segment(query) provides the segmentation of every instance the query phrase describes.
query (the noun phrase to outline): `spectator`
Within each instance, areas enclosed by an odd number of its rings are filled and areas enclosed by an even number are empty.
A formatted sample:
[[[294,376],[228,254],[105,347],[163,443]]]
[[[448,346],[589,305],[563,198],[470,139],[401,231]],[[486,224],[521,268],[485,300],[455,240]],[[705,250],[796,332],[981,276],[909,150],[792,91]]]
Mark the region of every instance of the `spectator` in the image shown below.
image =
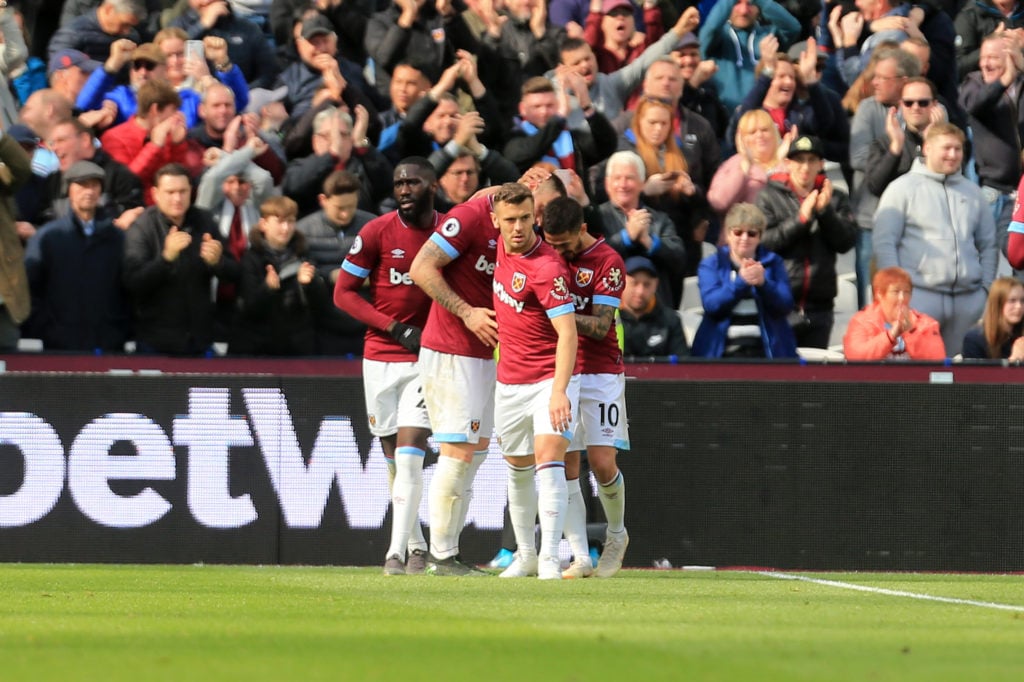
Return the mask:
[[[1001,31],[1008,31],[1020,35],[1024,34],[1024,6],[1017,0],[978,0],[975,2],[965,3],[956,16],[954,23],[957,37],[956,44],[956,61],[958,69],[958,81],[961,81],[970,73],[979,69],[981,46],[985,37]]]
[[[610,74],[601,73],[598,69],[596,56],[590,46],[584,40],[568,38],[560,47],[560,65],[573,71],[582,77],[584,86],[588,89],[589,100],[600,113],[612,121],[622,113],[631,95],[643,81],[645,71],[656,61],[668,55],[684,35],[695,30],[699,22],[699,14],[696,8],[689,7],[670,30],[656,42],[643,51],[641,55],[624,67]],[[577,114],[570,122],[570,126],[576,127],[581,117]],[[578,99],[580,94],[576,88],[569,88]],[[580,105],[581,112],[587,108]],[[565,88],[565,84],[560,82],[560,87]],[[555,78],[562,78],[557,73]]]
[[[634,152],[620,151],[612,155],[606,163],[605,187],[609,200],[598,207],[597,212],[600,222],[599,229],[595,229],[594,235],[604,234],[609,244],[625,259],[639,255],[647,257],[657,266],[660,282],[659,297],[676,308],[681,298],[682,274],[686,259],[686,248],[670,218],[663,212],[647,208],[642,199],[642,192],[647,176],[643,159]]]
[[[255,23],[236,14],[227,0],[187,0],[190,8],[168,25],[184,29],[191,40],[202,40],[209,35],[224,39],[227,43],[230,62],[240,68],[250,88],[271,87],[277,76],[276,60],[261,29]],[[215,65],[220,69],[223,65]]]
[[[132,298],[138,352],[183,355],[200,355],[211,353],[214,333],[214,309],[210,294],[212,277],[222,282],[236,282],[239,274],[238,262],[227,251],[209,212],[190,206],[192,189],[188,169],[172,162],[155,173],[153,193],[154,205],[147,208],[126,234],[123,270],[124,283]]]
[[[793,135],[791,130],[784,139],[780,137],[778,128],[766,110],[754,109],[743,114],[737,123],[735,141],[737,152],[723,163],[715,174],[707,193],[708,202],[721,221],[732,206],[738,203],[753,203],[768,181],[768,177],[783,166]]]
[[[765,214],[766,228],[761,241],[763,247],[778,254],[784,260],[795,305],[794,332],[798,347],[828,348],[834,319],[834,299],[837,293],[836,255],[853,249],[857,235],[857,228],[850,209],[848,195],[834,187],[824,173],[823,145],[819,139],[801,135],[790,145],[784,172],[773,175],[757,199],[757,205]]]
[[[126,230],[142,211],[144,204],[142,185],[137,177],[123,164],[116,161],[104,150],[96,145],[96,141],[90,129],[77,119],[70,119],[53,126],[48,144],[59,160],[60,170],[48,176],[43,189],[43,204],[39,215],[35,219],[37,224],[68,216],[70,209],[67,196],[68,183],[64,174],[74,165],[83,161],[89,161],[104,170],[103,189],[98,205],[112,220],[116,227]]]
[[[351,109],[360,103],[376,116],[377,108],[372,99],[366,95],[371,87],[362,76],[361,67],[339,55],[337,36],[331,23],[323,15],[315,14],[296,25],[295,46],[299,59],[289,64],[280,74],[280,84],[288,87],[287,105],[292,118],[301,116],[314,106],[314,97],[321,88],[327,87],[335,99],[344,99]]]
[[[315,349],[315,331],[317,318],[330,302],[327,285],[307,257],[308,249],[305,238],[296,228],[297,205],[291,198],[278,196],[266,199],[260,206],[260,219],[255,229],[250,233],[251,247],[244,255],[240,264],[239,309],[235,331],[230,346],[232,353],[252,355],[312,355]]]
[[[682,271],[684,277],[695,274],[701,257],[701,244],[706,236],[709,216],[703,191],[689,175],[689,167],[674,134],[674,108],[670,103],[650,98],[642,98],[632,119],[632,124],[625,137],[635,148],[636,153],[643,159],[647,177],[643,190],[644,198],[649,206],[668,215],[685,246],[687,255]]]
[[[841,107],[829,90],[819,83],[821,75],[817,70],[817,49],[813,40],[807,40],[807,46],[798,63],[794,63],[787,54],[777,54],[775,37],[770,36],[761,43],[762,63],[756,82],[732,117],[735,123],[744,112],[757,108],[764,108],[772,117],[779,129],[780,135],[784,135],[795,127],[800,134],[821,136],[827,140],[825,148],[826,158],[839,162],[845,161],[848,155],[849,127],[845,117],[841,115]],[[731,124],[726,140],[734,139],[735,124]]]
[[[539,161],[548,161],[558,168],[572,169],[582,176],[586,168],[607,158],[615,149],[617,136],[608,119],[596,109],[589,99],[589,93],[581,76],[566,67],[559,70],[560,87],[557,91],[552,81],[542,77],[531,78],[523,84],[519,110],[520,118],[504,149],[504,156],[523,172]],[[571,114],[577,110],[570,105],[569,92],[577,93],[576,101],[587,126],[570,126]]]
[[[362,107],[356,109],[355,122],[348,113],[332,108],[321,110],[313,121],[313,154],[289,163],[282,185],[282,193],[297,200],[300,218],[318,209],[317,194],[326,177],[334,170],[347,170],[359,177],[362,185],[359,207],[370,212],[375,212],[383,199],[390,193],[392,169],[388,161],[365,138],[370,114]]]
[[[138,45],[141,41],[136,27],[147,15],[145,7],[139,0],[103,0],[99,7],[80,16],[58,30],[51,39],[48,45],[48,52],[50,59],[65,50],[78,50],[88,55],[91,59],[101,62],[105,61],[110,54],[112,42],[125,37]]]
[[[678,314],[657,297],[659,282],[657,268],[647,257],[633,256],[626,261],[626,281],[619,312],[623,328],[624,356],[640,357],[687,356],[689,351]]]
[[[165,64],[164,76],[183,96],[183,110],[191,121],[190,126],[194,125],[197,112],[192,107],[198,107],[199,93],[197,89],[192,103],[193,97],[184,95],[184,91],[196,89],[205,83],[211,83],[208,61],[214,65],[213,74],[217,80],[231,88],[238,108],[243,109],[249,105],[249,89],[244,76],[239,67],[231,62],[227,50],[227,43],[223,38],[216,36],[206,36],[203,40],[203,57],[195,56],[186,59],[185,48],[188,35],[182,28],[170,27],[162,30],[155,35],[153,42],[164,56]]]
[[[143,84],[153,79],[166,79],[165,56],[155,44],[148,43],[137,46],[129,39],[119,39],[111,45],[111,54],[100,68],[94,69],[74,100],[79,109],[89,111],[113,105],[114,115],[112,120],[103,120],[100,127],[105,129],[111,125],[123,123],[136,113],[137,106],[136,93]],[[128,84],[118,85],[117,80],[125,65],[130,65]],[[193,91],[186,91],[181,97],[193,99],[199,96]]]
[[[137,114],[127,121],[106,131],[101,138],[103,147],[113,159],[124,164],[139,177],[144,189],[144,200],[149,204],[152,200],[148,191],[153,185],[156,171],[168,163],[178,163],[185,167],[193,177],[197,177],[203,169],[203,149],[198,143],[188,138],[184,115],[179,110],[181,101],[177,92],[166,81],[150,80],[139,89]]]
[[[1024,58],[1021,51],[1021,42],[1005,33],[996,33],[983,39],[980,50],[980,71],[968,74],[960,87],[960,103],[967,112],[973,137],[974,153],[979,180],[995,221],[999,242],[1003,243],[1014,205],[1016,185],[1022,174],[1021,152],[1023,148],[1021,138],[1024,133]]]
[[[121,352],[131,333],[129,304],[121,280],[121,271],[124,248],[124,232],[113,224],[112,215],[100,205],[106,174],[105,170],[91,161],[83,160],[72,164],[64,174],[68,197],[68,211],[61,217],[45,225],[30,239],[26,249],[25,266],[32,295],[33,312],[24,329],[29,335],[41,339],[45,350],[64,350]]]
[[[393,164],[402,158],[395,145],[400,127],[410,110],[431,88],[431,83],[417,66],[411,60],[401,62],[394,68],[389,88],[391,107],[379,114],[380,120],[383,127],[377,147]]]
[[[923,77],[909,78],[902,88],[901,99],[897,107],[889,108],[886,113],[885,132],[871,142],[864,167],[862,187],[864,191],[856,212],[859,230],[857,249],[856,271],[858,284],[858,306],[862,307],[868,303],[869,272],[872,253],[871,245],[874,216],[878,200],[890,182],[909,171],[914,160],[920,156],[923,143],[923,134],[928,125],[946,121],[946,115],[937,99],[937,93],[932,83]],[[869,200],[868,193],[874,199]]]
[[[417,0],[397,0],[388,7],[372,15],[367,25],[364,45],[375,66],[375,84],[382,96],[388,93],[391,74],[398,63],[410,55],[415,55],[426,77],[432,81],[438,78],[444,69],[454,62],[456,50],[463,49],[475,54],[478,50],[478,42],[451,0],[439,0],[435,2],[421,2]]]
[[[1024,284],[1012,277],[999,277],[993,283],[988,295],[984,313],[980,324],[970,329],[964,339],[962,356],[966,359],[1004,359],[1018,363],[1024,360],[1024,297]]]
[[[720,139],[725,135],[730,116],[719,96],[717,87],[712,79],[718,68],[716,61],[710,59],[702,60],[699,40],[694,33],[688,32],[678,42],[671,56],[679,65],[682,78],[682,92],[680,98],[680,104],[687,109],[700,115],[709,123],[716,137]]]
[[[14,217],[11,212],[12,199],[17,188],[32,176],[31,163],[28,155],[17,141],[8,134],[3,134],[0,138],[0,160],[8,171],[0,174],[0,224],[0,277],[0,352],[10,352],[16,350],[20,334],[18,326],[28,318],[31,305],[30,294],[25,272],[23,248]]]
[[[755,81],[755,67],[762,58],[761,49],[762,39],[768,35],[776,36],[781,47],[785,49],[799,38],[800,26],[796,19],[781,5],[771,0],[739,0],[735,3],[717,2],[706,17],[699,35],[705,58],[714,60],[718,67],[712,79],[718,89],[721,99],[727,110],[731,112],[742,103],[747,94],[753,89]]]
[[[981,315],[988,289],[996,274],[998,255],[993,217],[981,190],[961,175],[964,134],[951,123],[935,123],[924,134],[923,159],[917,159],[909,172],[890,183],[880,199],[873,234],[873,247],[877,268],[900,266],[907,270],[917,291],[917,306],[940,323],[945,349],[953,355],[959,352],[965,333]]]
[[[848,360],[878,361],[883,360],[942,360],[947,356],[937,321],[926,314],[910,308],[910,301],[913,290],[912,278],[908,272],[896,266],[890,266],[878,270],[872,280],[874,303],[853,315],[844,338],[844,354]]]
[[[0,13],[0,40],[4,46],[0,53],[0,124],[5,129],[16,121],[18,117],[18,105],[11,87],[15,74],[20,74],[25,71],[29,55],[24,36],[19,25],[13,8],[1,8]]]
[[[740,202],[731,208],[724,221],[727,244],[702,260],[698,275],[704,314],[692,344],[692,355],[699,357],[719,358],[724,357],[797,358],[796,343],[787,317],[793,309],[793,300],[784,263],[780,257],[764,248],[759,242],[766,226],[764,215],[756,206]]]
[[[305,236],[309,247],[308,260],[316,266],[320,274],[331,288],[335,285],[339,276],[341,264],[363,226],[374,219],[375,215],[357,208],[361,186],[359,178],[346,170],[333,171],[324,181],[322,193],[318,197],[320,210],[299,220],[296,229]],[[335,306],[329,306],[317,320],[317,353],[327,355],[361,355],[366,326]]]
[[[637,35],[634,6],[630,0],[590,0],[590,6],[584,29],[584,37],[593,50],[601,73],[610,74],[626,66],[640,56],[646,48],[658,41],[665,32],[661,11],[656,0],[643,0],[643,25],[647,28],[643,34]]]
[[[47,71],[50,87],[57,93],[70,102],[76,102],[79,95],[90,76],[102,66],[101,62],[92,59],[83,52],[76,50],[65,50],[55,54],[50,60]]]

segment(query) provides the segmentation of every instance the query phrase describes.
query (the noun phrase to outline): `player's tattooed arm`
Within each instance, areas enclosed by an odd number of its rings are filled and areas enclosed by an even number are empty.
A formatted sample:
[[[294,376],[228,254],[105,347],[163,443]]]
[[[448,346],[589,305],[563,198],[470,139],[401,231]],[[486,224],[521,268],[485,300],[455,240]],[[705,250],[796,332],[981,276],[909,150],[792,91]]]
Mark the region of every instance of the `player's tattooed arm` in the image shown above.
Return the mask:
[[[470,307],[447,283],[442,273],[442,269],[453,259],[432,241],[426,241],[416,256],[410,270],[410,274],[414,282],[433,300],[453,314],[461,318],[468,313]]]
[[[592,311],[593,315],[584,315],[576,314],[575,318],[577,330],[580,335],[599,340],[604,338],[614,323],[614,317],[616,308],[607,305],[595,304]]]

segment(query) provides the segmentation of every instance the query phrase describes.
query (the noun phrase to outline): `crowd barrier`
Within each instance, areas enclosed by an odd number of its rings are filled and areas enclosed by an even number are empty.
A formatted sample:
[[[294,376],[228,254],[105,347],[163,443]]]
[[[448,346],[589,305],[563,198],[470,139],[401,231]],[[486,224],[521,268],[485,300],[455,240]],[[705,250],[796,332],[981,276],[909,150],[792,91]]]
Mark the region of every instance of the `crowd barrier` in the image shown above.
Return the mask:
[[[680,362],[629,364],[627,394],[632,450],[619,459],[627,482],[628,565],[763,566],[794,569],[1024,571],[1024,371],[996,365],[890,365]],[[389,543],[387,477],[379,447],[367,430],[358,361],[210,359],[25,354],[0,356],[0,557],[1,561],[218,563],[378,565]],[[499,546],[505,493],[504,466],[495,447],[481,471],[462,550],[468,561],[489,560]]]

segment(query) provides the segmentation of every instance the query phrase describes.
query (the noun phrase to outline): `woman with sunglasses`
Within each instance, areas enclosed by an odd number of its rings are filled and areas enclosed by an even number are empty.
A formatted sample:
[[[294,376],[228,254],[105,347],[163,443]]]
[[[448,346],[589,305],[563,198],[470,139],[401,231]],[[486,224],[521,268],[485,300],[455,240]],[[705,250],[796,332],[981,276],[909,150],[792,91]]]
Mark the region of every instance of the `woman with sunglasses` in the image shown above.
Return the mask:
[[[979,325],[969,330],[964,339],[962,354],[964,359],[1004,359],[1018,363],[1024,361],[1024,283],[1012,277],[1004,276],[995,280],[990,288],[983,316]]]
[[[704,314],[693,343],[692,355],[696,357],[785,358],[797,358],[796,342],[787,318],[794,305],[784,261],[759,244],[767,223],[764,214],[754,204],[740,203],[732,207],[725,217],[724,228],[727,244],[700,262],[698,277]]]

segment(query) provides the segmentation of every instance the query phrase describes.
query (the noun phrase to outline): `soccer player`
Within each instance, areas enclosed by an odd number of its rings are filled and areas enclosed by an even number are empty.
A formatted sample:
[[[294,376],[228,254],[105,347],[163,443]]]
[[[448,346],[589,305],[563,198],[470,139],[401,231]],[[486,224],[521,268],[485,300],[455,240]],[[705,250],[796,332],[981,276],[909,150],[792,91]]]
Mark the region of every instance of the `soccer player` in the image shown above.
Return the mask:
[[[585,578],[595,573],[591,564],[586,529],[586,511],[579,483],[581,451],[586,448],[589,463],[597,478],[599,495],[608,523],[604,548],[596,569],[596,577],[612,577],[621,567],[628,539],[624,523],[625,491],[623,477],[616,464],[617,450],[629,450],[625,398],[625,373],[614,320],[624,287],[624,265],[621,256],[603,240],[588,233],[581,205],[571,198],[550,201],[543,214],[544,239],[567,263],[570,273],[570,289],[576,308],[575,322],[579,336],[577,367],[580,372],[580,420],[566,458],[568,505],[565,532],[574,556],[573,564],[562,574],[566,578]]]
[[[575,373],[578,340],[572,299],[568,287],[568,271],[563,261],[534,231],[534,199],[529,189],[518,182],[502,185],[493,196],[492,220],[500,235],[493,285],[493,302],[497,320],[500,349],[495,400],[495,422],[508,468],[509,511],[518,546],[514,562],[500,575],[507,578],[537,575],[541,580],[562,578],[558,552],[567,504],[567,494],[564,457],[573,433],[573,413],[579,397],[579,380]],[[534,537],[534,520],[540,512],[541,543],[538,555]],[[534,473],[538,478],[539,493],[535,493]]]
[[[434,300],[421,340],[420,371],[425,401],[440,454],[429,490],[431,542],[428,572],[438,575],[478,575],[486,573],[459,561],[459,536],[467,515],[476,473],[486,457],[494,420],[493,411],[495,379],[494,347],[497,342],[497,326],[491,300],[491,281],[496,262],[498,234],[490,218],[491,198],[483,194],[453,208],[414,259],[410,273],[416,284]]]
[[[333,295],[336,306],[368,326],[364,346],[363,372],[365,397],[371,433],[379,437],[386,458],[392,486],[392,535],[384,566],[385,575],[425,572],[427,545],[418,522],[418,510],[422,492],[422,471],[430,424],[422,396],[417,363],[422,328],[426,321],[431,300],[414,284],[408,272],[414,257],[441,221],[433,206],[437,185],[436,173],[427,159],[409,156],[396,165],[393,176],[393,193],[399,209],[375,219],[363,227],[342,264]],[[357,293],[369,278],[371,304]]]

